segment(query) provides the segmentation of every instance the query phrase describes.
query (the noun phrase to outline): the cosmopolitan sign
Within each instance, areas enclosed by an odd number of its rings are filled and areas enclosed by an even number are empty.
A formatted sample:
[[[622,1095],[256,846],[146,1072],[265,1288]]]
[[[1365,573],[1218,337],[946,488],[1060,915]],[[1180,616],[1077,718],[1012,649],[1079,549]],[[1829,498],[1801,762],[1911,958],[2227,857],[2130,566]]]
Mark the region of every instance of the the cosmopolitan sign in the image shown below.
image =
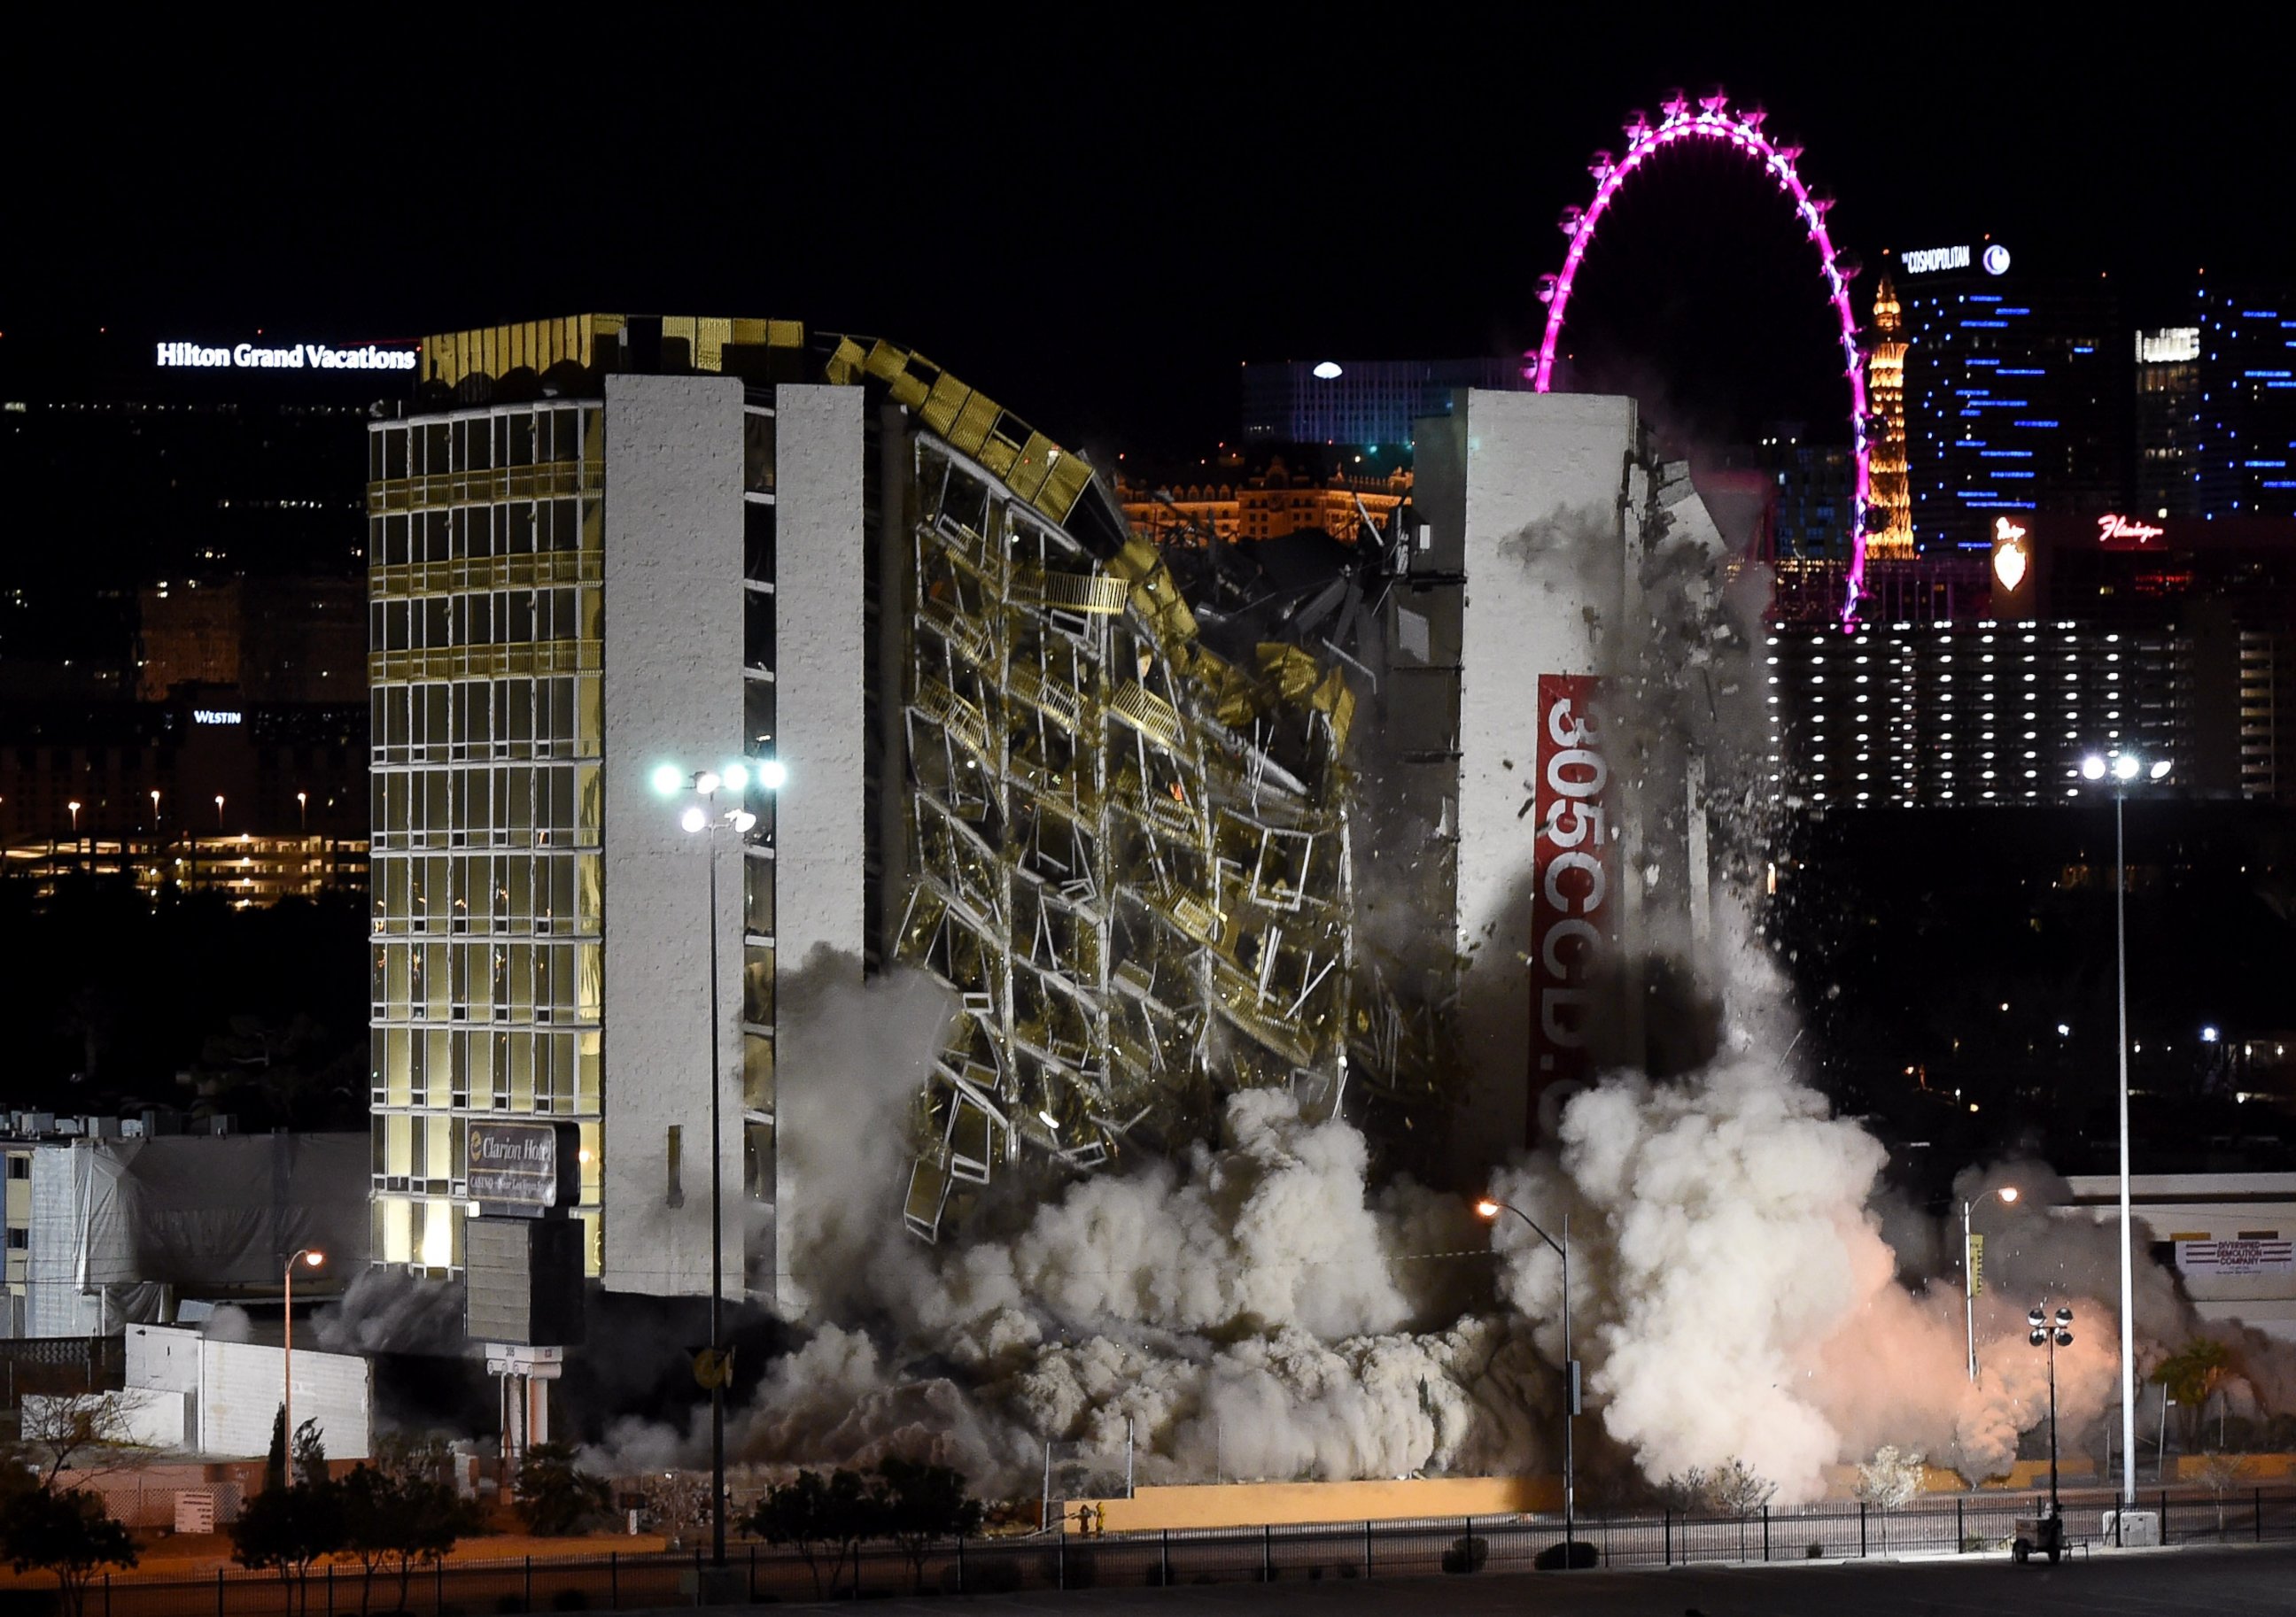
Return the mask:
[[[1914,274],[1970,267],[1972,260],[1971,247],[1964,245],[1908,251],[1901,256],[1900,263],[1905,273]]]
[[[156,363],[159,368],[273,369],[350,371],[413,371],[418,363],[416,350],[368,344],[341,349],[317,343],[301,343],[278,347],[243,342],[229,347],[211,347],[187,341],[158,343]]]
[[[1899,257],[1902,271],[1909,275],[1969,268],[1973,264],[1972,249],[1967,244],[1906,251]],[[1986,273],[1997,276],[2007,273],[2011,260],[2008,250],[1999,243],[1988,244],[1979,260]]]

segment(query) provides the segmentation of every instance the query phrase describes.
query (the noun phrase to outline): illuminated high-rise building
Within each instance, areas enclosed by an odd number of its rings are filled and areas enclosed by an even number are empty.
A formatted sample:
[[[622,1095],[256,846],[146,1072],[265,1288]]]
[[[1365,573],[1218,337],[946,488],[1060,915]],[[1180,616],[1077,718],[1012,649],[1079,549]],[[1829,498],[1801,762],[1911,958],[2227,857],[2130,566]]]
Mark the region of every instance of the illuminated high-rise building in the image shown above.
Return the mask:
[[[2089,516],[2125,510],[2132,429],[2131,351],[2112,282],[2099,276],[2055,275],[2030,265],[1998,240],[1896,254],[1894,278],[1906,342],[1904,393],[1912,519],[1915,549],[1988,551],[1996,516],[2048,511]]]
[[[1915,552],[1905,407],[1905,363],[1908,348],[1900,308],[1890,277],[1885,273],[1880,280],[1874,308],[1874,339],[1868,357],[1868,397],[1879,424],[1871,455],[1869,502],[1887,515],[1885,524],[1867,535],[1866,554],[1871,559],[1909,559]]]
[[[2210,518],[2296,515],[2296,298],[2287,287],[2239,286],[2210,281],[2198,294],[2199,324],[2194,348],[2196,399],[2189,457],[2198,514]]]
[[[1418,418],[1449,415],[1456,398],[1471,388],[1519,390],[1528,388],[1520,357],[1491,357],[1446,361],[1246,362],[1242,368],[1242,435],[1245,444],[1324,444],[1408,447]]]
[[[2201,329],[2195,325],[2139,331],[2136,335],[2136,510],[2154,520],[2202,514],[2194,453],[2201,401]]]

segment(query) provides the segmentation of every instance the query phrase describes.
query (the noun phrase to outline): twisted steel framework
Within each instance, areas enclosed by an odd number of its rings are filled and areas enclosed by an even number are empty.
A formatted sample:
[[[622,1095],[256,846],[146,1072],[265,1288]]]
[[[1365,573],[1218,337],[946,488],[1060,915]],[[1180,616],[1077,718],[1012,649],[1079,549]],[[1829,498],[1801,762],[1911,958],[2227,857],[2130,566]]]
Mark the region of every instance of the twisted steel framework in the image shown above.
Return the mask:
[[[1695,110],[1678,92],[1662,104],[1663,120],[1654,127],[1638,111],[1624,127],[1629,145],[1621,158],[1598,151],[1589,169],[1598,183],[1591,206],[1566,208],[1559,225],[1570,241],[1562,272],[1543,276],[1539,296],[1549,306],[1543,339],[1524,373],[1537,392],[1549,392],[1570,291],[1599,220],[1632,173],[1669,147],[1698,140],[1732,149],[1758,162],[1792,200],[1817,252],[1838,317],[1851,399],[1850,421],[1855,468],[1851,560],[1841,615],[1845,626],[1854,622],[1863,589],[1866,546],[1864,518],[1870,496],[1871,470],[1866,380],[1848,281],[1824,222],[1833,200],[1813,194],[1796,169],[1800,147],[1774,143],[1760,132],[1766,114],[1759,106],[1732,113],[1726,95],[1719,92],[1699,99]]]

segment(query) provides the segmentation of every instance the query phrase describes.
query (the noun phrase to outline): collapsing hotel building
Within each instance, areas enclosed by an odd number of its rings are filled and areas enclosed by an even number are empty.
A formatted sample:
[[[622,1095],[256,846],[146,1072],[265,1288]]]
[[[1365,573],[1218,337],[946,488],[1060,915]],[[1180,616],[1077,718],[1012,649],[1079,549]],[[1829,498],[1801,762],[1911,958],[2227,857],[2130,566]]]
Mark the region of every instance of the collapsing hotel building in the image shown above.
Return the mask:
[[[1085,461],[909,351],[783,322],[590,315],[429,338],[421,347],[416,402],[372,428],[375,1261],[437,1275],[463,1268],[470,1126],[528,1116],[574,1126],[586,1270],[613,1289],[693,1296],[709,1290],[710,961],[716,960],[722,1183],[742,1188],[720,1271],[729,1289],[781,1301],[792,1201],[851,1188],[802,1184],[780,1147],[799,1130],[860,1127],[833,1074],[776,1065],[791,1009],[775,992],[781,967],[863,976],[906,961],[939,977],[960,1007],[912,1119],[914,1163],[901,1213],[917,1237],[939,1239],[982,1187],[1029,1163],[1081,1172],[1204,1136],[1234,1087],[1286,1084],[1313,1109],[1442,1119],[1431,987],[1358,941],[1348,745],[1360,702],[1375,694],[1395,591],[1414,542],[1406,517],[1351,536],[1161,551],[1136,535]],[[666,762],[695,772],[744,759],[780,764],[780,790],[749,784],[739,837],[688,837],[647,780]]]

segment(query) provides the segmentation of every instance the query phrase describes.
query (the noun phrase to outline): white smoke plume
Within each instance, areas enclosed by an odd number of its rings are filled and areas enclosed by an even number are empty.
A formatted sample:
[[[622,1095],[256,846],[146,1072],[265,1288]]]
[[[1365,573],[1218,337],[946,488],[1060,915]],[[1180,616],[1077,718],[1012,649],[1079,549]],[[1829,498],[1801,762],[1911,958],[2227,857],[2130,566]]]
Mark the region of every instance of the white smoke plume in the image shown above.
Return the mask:
[[[783,1070],[838,1098],[831,1127],[791,1126],[790,1264],[815,1321],[809,1339],[768,1368],[734,1429],[740,1454],[765,1465],[865,1464],[898,1450],[959,1464],[985,1489],[1032,1489],[1052,1441],[1120,1461],[1128,1433],[1140,1482],[1362,1477],[1555,1468],[1562,1266],[1547,1245],[1511,1218],[1487,1233],[1456,1197],[1369,1180],[1366,1141],[1346,1122],[1311,1120],[1280,1090],[1231,1096],[1216,1143],[1072,1184],[1032,1206],[985,1208],[964,1244],[929,1250],[896,1236],[907,1113],[946,1013],[937,991],[897,975],[864,987],[849,964],[816,960],[783,987],[807,1011],[783,1053]],[[2036,1301],[2076,1311],[2076,1343],[2058,1355],[2060,1415],[2069,1434],[2096,1422],[2118,1379],[2112,1235],[2049,1214],[2050,1181],[2021,1167],[2027,1197],[1988,1224],[1988,1290],[1978,1317],[1982,1378],[1967,1378],[1958,1278],[1928,1280],[1941,1238],[1881,1191],[1884,1147],[1795,1076],[1786,992],[1735,906],[1719,894],[1707,936],[1670,926],[1660,903],[1644,937],[1693,984],[1664,1078],[1616,1070],[1562,1107],[1553,1147],[1500,1172],[1492,1188],[1572,1241],[1573,1350],[1588,1371],[1581,1468],[1645,1482],[1741,1458],[1797,1501],[1823,1492],[1828,1468],[1896,1442],[1980,1478],[2001,1471],[2046,1411],[2046,1356],[2026,1344],[2023,1310]],[[1762,723],[1739,593],[1721,587],[1712,541],[1693,533],[1644,557],[1636,596],[1648,615],[1607,676],[1620,800],[1652,828],[1680,819],[1690,755],[1706,760],[1707,807],[1724,853],[1756,843],[1776,798],[1741,764]],[[2146,1262],[2136,1310],[2146,1367],[2195,1328],[2175,1278]],[[685,1432],[628,1424],[608,1434],[600,1458],[637,1470],[701,1454],[700,1419]],[[2295,1408],[2296,1358],[2243,1334],[2243,1376],[2259,1402]]]
[[[1070,1186],[1004,1237],[933,1252],[882,1237],[841,1292],[850,1312],[772,1365],[734,1429],[737,1453],[774,1464],[866,1464],[897,1451],[958,1464],[987,1486],[1025,1489],[1038,1476],[1048,1439],[1119,1462],[1128,1420],[1141,1482],[1327,1478],[1553,1468],[1561,1267],[1551,1250],[1512,1219],[1482,1238],[1452,1199],[1402,1187],[1377,1196],[1365,1183],[1365,1143],[1346,1123],[1306,1120],[1287,1093],[1260,1090],[1231,1098],[1218,1146]],[[1599,1472],[1606,1438],[1646,1481],[1741,1457],[1798,1500],[1823,1491],[1826,1469],[1895,1441],[1978,1478],[2000,1473],[2046,1412],[2046,1356],[2025,1343],[2024,1308],[2037,1302],[2076,1311],[2076,1343],[2057,1356],[2061,1419],[2069,1447],[2116,1393],[2114,1232],[2052,1213],[2043,1170],[2016,1169],[2026,1196],[1988,1226],[1988,1292],[1979,1306],[1980,1383],[1965,1377],[1959,1281],[1909,1279],[1885,1236],[1877,1188],[1884,1152],[1742,1033],[1705,1068],[1673,1082],[1614,1074],[1566,1107],[1558,1147],[1500,1175],[1494,1188],[1554,1228],[1570,1214],[1575,1349],[1587,1366],[1590,1419],[1581,1422],[1581,1465]],[[2173,1277],[2140,1261],[2140,1368],[2201,1328]],[[698,1457],[705,1446],[699,1419],[684,1433],[630,1424],[608,1433],[602,1454],[633,1471]],[[1499,1311],[1442,1319],[1430,1306],[1477,1259],[1467,1241],[1497,1247]],[[2236,1333],[2257,1402],[2288,1409],[2288,1354]]]

